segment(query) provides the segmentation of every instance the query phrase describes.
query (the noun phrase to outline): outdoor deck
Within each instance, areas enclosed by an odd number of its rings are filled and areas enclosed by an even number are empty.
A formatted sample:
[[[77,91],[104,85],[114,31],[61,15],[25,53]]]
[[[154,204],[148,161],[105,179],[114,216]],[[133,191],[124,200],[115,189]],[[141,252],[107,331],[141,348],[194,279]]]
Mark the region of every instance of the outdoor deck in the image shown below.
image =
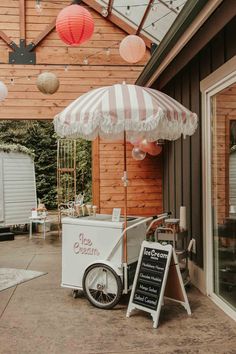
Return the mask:
[[[18,353],[23,354],[34,353],[47,354],[58,353],[62,354],[77,353],[84,354],[93,353],[106,354],[131,353],[139,354],[157,352],[161,354],[170,353],[188,354],[186,353],[231,354],[235,353],[236,343],[236,332],[235,323],[205,296],[192,287],[188,290],[191,308],[193,313],[191,317],[187,316],[183,308],[174,304],[166,304],[162,310],[158,329],[152,329],[152,321],[148,314],[140,312],[128,319],[125,317],[128,298],[123,298],[121,303],[115,309],[104,311],[91,306],[83,296],[74,300],[69,289],[60,288],[61,272],[61,242],[58,238],[58,233],[48,233],[45,242],[40,234],[34,235],[33,239],[29,240],[28,235],[19,236],[13,241],[0,243],[0,267],[12,267],[46,272],[48,274],[11,288],[0,292],[0,354]]]

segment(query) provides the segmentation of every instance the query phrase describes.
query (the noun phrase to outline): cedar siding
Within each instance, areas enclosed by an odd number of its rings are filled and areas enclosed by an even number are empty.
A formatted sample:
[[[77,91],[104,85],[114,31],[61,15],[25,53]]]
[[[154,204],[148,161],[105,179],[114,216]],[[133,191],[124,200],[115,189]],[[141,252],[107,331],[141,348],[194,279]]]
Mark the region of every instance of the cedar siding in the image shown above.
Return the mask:
[[[55,28],[36,46],[36,65],[23,65],[9,64],[9,53],[11,49],[0,37],[0,59],[1,79],[8,87],[9,93],[7,99],[1,103],[0,119],[51,119],[71,102],[82,94],[99,87],[123,82],[134,83],[137,77],[142,70],[150,55],[148,49],[144,59],[136,65],[131,65],[127,63],[120,57],[118,49],[120,42],[127,34],[95,11],[88,8],[95,20],[95,31],[91,39],[82,45],[78,46],[66,46],[58,37]],[[35,0],[25,0],[26,14],[25,19],[26,45],[40,36],[43,32],[55,19],[60,10],[66,6],[65,1],[49,2],[42,2],[42,11],[39,15],[35,9]],[[20,38],[20,31],[19,0],[0,0],[0,30],[18,45]],[[44,95],[36,87],[37,76],[44,71],[50,71],[58,75],[60,82],[59,90],[54,95]],[[89,56],[89,65],[84,65],[84,59]],[[110,48],[110,55],[106,54],[105,48]]]
[[[162,185],[162,168],[163,154],[153,157],[147,154],[146,158],[140,162],[133,159],[131,154],[133,146],[127,142],[127,163],[128,181],[127,195],[128,215],[152,216],[162,212],[163,208]],[[94,191],[93,193],[94,201],[98,206],[101,213],[112,213],[112,208],[121,208],[123,214],[124,200],[124,187],[121,179],[123,175],[124,165],[124,142],[109,142],[100,140],[99,147],[99,155],[94,162],[93,171],[96,171],[97,178],[93,177],[95,181],[100,187],[94,185]]]
[[[144,59],[136,64],[129,64],[122,59],[119,54],[119,43],[128,34],[92,9],[88,8],[95,21],[95,31],[91,39],[82,45],[74,47],[66,46],[59,38],[54,28],[36,47],[36,65],[23,65],[9,64],[9,54],[11,50],[5,42],[0,37],[0,59],[1,79],[8,87],[9,93],[7,99],[1,103],[0,119],[33,119],[37,120],[52,119],[75,99],[90,90],[123,82],[134,84],[150,56],[148,48]],[[93,145],[93,203],[99,206],[101,212],[111,213],[113,207],[123,207],[124,201],[124,190],[121,180],[123,169],[123,142],[114,142],[110,143],[96,141]],[[143,161],[139,162],[133,160],[131,156],[131,145],[128,145],[128,170],[130,183],[128,189],[128,213],[139,215],[151,215],[162,211],[162,156],[156,158],[148,157]],[[39,15],[35,9],[35,0],[25,0],[25,31],[22,22],[20,23],[20,2],[16,0],[0,0],[0,30],[18,45],[20,38],[20,30],[23,37],[25,32],[26,42],[28,44],[41,36],[43,32],[55,19],[60,10],[66,6],[65,1],[49,2],[42,1],[42,11]],[[56,74],[60,81],[59,91],[52,95],[44,95],[36,87],[37,76],[44,71],[50,71]],[[89,65],[84,64],[85,57],[89,57]],[[105,48],[110,48],[110,55],[106,53]]]
[[[179,101],[191,110],[197,113],[199,117],[199,126],[195,134],[191,137],[189,137],[165,144],[164,150],[163,181],[163,196],[164,210],[168,210],[172,211],[173,216],[179,217],[179,209],[181,204],[187,206],[187,214],[189,237],[194,237],[197,242],[197,254],[194,260],[200,267],[203,267],[203,249],[202,196],[202,175],[201,152],[202,147],[201,140],[201,104],[200,81],[218,68],[236,54],[235,38],[236,28],[236,19],[235,17],[211,40],[186,64],[182,70],[177,73],[168,81],[169,72],[173,73],[175,62],[181,62],[181,52],[172,63],[160,76],[152,86],[153,88],[160,89],[166,93]],[[204,26],[213,19],[210,17],[203,27],[201,34],[207,36],[207,32],[204,32]],[[190,46],[194,44],[196,34],[186,46]]]

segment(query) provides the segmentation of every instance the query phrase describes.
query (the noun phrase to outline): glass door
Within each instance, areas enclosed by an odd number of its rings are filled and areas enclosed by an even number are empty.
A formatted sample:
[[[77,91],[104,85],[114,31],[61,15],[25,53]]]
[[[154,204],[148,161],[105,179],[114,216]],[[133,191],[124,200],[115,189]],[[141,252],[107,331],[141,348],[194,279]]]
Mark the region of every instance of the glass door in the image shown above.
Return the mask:
[[[212,290],[215,295],[234,311],[236,310],[236,82],[209,97],[210,110],[211,116],[210,146],[211,152],[211,172],[211,194],[210,192],[211,213],[212,267]]]

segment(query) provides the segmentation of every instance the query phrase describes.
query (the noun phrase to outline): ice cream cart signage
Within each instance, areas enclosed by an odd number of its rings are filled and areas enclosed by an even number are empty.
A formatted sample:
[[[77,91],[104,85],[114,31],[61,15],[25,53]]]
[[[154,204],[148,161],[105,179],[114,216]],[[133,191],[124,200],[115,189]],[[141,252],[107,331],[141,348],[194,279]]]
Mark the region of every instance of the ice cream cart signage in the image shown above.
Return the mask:
[[[183,305],[189,315],[191,312],[186,293],[184,287],[177,258],[175,252],[170,244],[164,246],[156,242],[152,243],[145,241],[143,241],[140,253],[132,291],[131,294],[126,317],[129,317],[133,309],[139,309],[150,313],[153,319],[153,327],[157,328],[161,307],[164,302],[164,296]]]
[[[94,247],[92,240],[83,233],[80,233],[78,239],[79,240],[75,242],[73,246],[74,252],[76,254],[82,254],[94,256],[99,256],[100,254],[99,250],[98,249]]]
[[[151,248],[144,247],[143,253],[137,281],[134,294],[133,302],[149,308],[155,310],[157,309],[158,302],[162,285],[163,279],[165,272],[168,256],[168,251],[161,251]]]

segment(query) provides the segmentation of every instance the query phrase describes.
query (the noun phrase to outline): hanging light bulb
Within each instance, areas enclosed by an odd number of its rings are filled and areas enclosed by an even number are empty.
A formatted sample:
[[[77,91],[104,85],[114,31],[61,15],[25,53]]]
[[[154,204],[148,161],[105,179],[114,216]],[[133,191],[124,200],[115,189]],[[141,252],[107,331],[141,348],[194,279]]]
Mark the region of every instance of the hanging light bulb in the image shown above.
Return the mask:
[[[108,12],[107,8],[103,7],[102,10],[101,14],[102,14],[103,17],[107,17],[108,16]]]
[[[128,17],[129,16],[131,12],[130,6],[127,6],[125,13]]]
[[[89,62],[87,56],[85,59],[84,57],[83,63],[86,65],[88,65]]]
[[[30,81],[31,79],[31,77],[29,76],[27,76],[27,80]]]
[[[11,78],[10,81],[11,85],[14,85],[14,78]]]
[[[35,9],[38,14],[41,13],[42,9],[41,4],[41,0],[36,0],[35,3]]]
[[[67,72],[68,70],[68,65],[65,65],[64,67],[64,71]]]
[[[152,27],[155,31],[157,28],[157,26],[155,22],[152,23]]]
[[[157,12],[157,6],[154,4],[152,4],[152,11]]]
[[[106,55],[109,56],[110,54],[110,48],[106,48]]]

